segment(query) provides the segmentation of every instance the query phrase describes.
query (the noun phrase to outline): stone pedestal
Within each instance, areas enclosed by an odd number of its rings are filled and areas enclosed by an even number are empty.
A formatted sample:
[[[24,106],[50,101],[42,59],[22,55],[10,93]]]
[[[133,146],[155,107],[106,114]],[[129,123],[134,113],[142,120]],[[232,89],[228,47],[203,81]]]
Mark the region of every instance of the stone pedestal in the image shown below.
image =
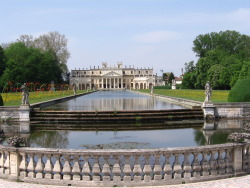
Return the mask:
[[[172,90],[176,90],[176,85],[172,85]]]
[[[28,105],[21,105],[19,109],[19,121],[30,121],[30,106]]]
[[[208,102],[204,102],[202,106],[203,111],[204,113],[204,117],[207,119],[211,119],[215,118],[215,107],[213,103]]]

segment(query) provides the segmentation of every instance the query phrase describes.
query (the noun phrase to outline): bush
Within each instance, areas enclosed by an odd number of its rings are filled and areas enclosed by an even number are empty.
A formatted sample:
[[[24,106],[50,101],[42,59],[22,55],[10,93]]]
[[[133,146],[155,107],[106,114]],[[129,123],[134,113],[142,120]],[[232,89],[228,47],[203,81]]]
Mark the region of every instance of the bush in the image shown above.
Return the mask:
[[[165,86],[154,86],[154,89],[171,89],[171,85],[167,85]]]
[[[228,101],[231,102],[250,102],[250,78],[246,78],[244,79],[239,79],[235,84],[231,90],[228,96]]]
[[[0,106],[3,106],[4,105],[3,102],[2,96],[0,94]]]

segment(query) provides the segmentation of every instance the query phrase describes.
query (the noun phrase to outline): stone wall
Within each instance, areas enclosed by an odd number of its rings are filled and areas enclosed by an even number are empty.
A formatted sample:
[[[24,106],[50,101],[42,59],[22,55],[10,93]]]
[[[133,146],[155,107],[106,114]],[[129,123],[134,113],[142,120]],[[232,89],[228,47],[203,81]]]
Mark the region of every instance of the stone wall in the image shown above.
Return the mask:
[[[19,109],[19,105],[18,107],[2,107],[1,105],[0,110],[0,121],[4,122],[7,121],[19,121],[20,117]]]
[[[204,112],[204,116],[211,115],[215,117],[216,118],[230,118],[234,119],[237,118],[250,118],[250,103],[204,103],[202,107]]]
[[[250,168],[250,143],[230,143],[219,145],[194,147],[180,148],[154,149],[111,150],[81,150],[67,149],[23,148],[19,148],[0,146],[0,177],[28,182],[59,185],[85,186],[91,186],[95,187],[100,186],[147,186],[173,184],[178,184],[211,180],[225,178],[247,174]]]

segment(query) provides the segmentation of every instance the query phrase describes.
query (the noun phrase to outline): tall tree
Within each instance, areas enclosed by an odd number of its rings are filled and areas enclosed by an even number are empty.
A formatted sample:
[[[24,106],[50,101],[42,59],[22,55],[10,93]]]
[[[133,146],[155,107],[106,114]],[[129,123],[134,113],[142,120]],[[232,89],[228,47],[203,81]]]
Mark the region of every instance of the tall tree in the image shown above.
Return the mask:
[[[193,50],[199,58],[205,57],[207,52],[214,49],[219,49],[224,51],[230,54],[239,54],[242,58],[246,58],[249,54],[250,44],[250,38],[249,36],[240,34],[239,32],[227,30],[228,31],[221,31],[218,33],[214,32],[202,35],[198,35],[194,41],[193,42]]]
[[[54,32],[50,32],[46,34],[40,36],[34,40],[34,44],[36,48],[42,49],[44,51],[51,51],[56,59],[57,59],[60,69],[61,67],[62,72],[67,72],[67,60],[69,59],[70,55],[70,54],[67,48],[67,42],[68,42],[65,36],[66,35],[62,35],[58,32],[56,31]]]
[[[0,45],[0,77],[1,77],[6,67],[6,59],[5,55],[4,50]]]

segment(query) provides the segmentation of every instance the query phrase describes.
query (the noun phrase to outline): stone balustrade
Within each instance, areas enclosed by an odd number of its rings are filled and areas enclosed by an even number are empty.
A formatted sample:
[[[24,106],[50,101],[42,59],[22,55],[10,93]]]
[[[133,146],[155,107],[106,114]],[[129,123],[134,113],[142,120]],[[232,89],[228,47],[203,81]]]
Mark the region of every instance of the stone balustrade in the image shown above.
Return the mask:
[[[47,184],[83,186],[132,186],[177,184],[202,181],[224,178],[241,175],[248,173],[250,168],[250,143],[230,143],[219,145],[194,147],[180,148],[152,149],[113,150],[84,150],[62,149],[28,148],[19,148],[0,146],[0,177],[5,178],[16,179],[27,182],[31,182]]]

